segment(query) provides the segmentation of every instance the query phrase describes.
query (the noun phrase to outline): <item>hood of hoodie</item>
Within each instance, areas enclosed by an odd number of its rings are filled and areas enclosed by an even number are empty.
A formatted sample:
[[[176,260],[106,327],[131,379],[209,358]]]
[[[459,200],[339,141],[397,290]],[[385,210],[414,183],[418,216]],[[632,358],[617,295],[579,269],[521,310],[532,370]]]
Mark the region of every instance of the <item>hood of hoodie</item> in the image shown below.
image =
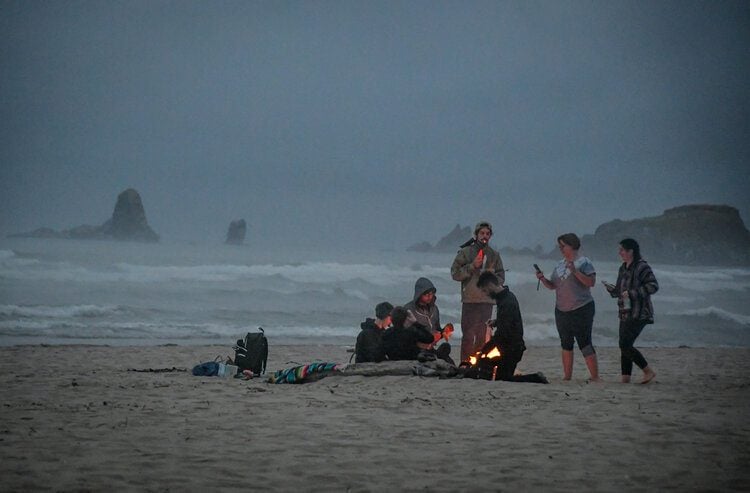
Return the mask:
[[[363,330],[374,330],[378,331],[382,330],[375,324],[375,319],[371,318],[366,318],[366,320],[360,324],[360,328]]]
[[[429,291],[437,291],[434,285],[428,278],[421,277],[416,281],[415,286],[414,296],[412,301],[417,304],[419,297],[425,293]]]

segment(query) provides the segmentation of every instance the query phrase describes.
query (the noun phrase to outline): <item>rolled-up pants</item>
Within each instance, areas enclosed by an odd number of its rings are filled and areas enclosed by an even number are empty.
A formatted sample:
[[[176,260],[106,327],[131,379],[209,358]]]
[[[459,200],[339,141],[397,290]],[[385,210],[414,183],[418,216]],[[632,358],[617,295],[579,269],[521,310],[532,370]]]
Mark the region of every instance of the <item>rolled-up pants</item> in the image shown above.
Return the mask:
[[[461,351],[461,361],[468,361],[469,356],[473,355],[480,351],[491,335],[487,329],[486,322],[492,317],[493,304],[489,303],[462,303],[461,328],[462,332]]]

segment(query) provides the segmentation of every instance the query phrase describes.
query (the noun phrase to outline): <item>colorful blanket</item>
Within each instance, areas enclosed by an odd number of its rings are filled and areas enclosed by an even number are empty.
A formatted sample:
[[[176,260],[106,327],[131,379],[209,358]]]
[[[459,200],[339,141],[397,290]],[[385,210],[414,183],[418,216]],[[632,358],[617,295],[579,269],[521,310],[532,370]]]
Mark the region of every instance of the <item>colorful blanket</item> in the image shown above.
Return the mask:
[[[269,382],[277,384],[287,383],[296,384],[314,381],[340,371],[346,365],[341,365],[337,363],[324,363],[313,363],[306,365],[302,365],[274,372],[269,378]]]

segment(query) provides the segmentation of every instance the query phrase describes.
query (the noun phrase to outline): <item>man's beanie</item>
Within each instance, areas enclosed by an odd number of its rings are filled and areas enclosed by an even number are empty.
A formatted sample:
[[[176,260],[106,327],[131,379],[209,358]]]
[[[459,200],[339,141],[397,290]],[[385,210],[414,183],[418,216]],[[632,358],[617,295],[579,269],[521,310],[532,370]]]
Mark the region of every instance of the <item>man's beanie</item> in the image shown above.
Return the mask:
[[[383,320],[390,315],[390,314],[394,306],[388,302],[380,302],[375,308],[375,314],[377,319]]]
[[[489,229],[491,235],[492,233],[492,226],[489,222],[485,221],[480,221],[482,222],[477,223],[474,229],[474,235],[477,235],[480,229],[485,228]]]

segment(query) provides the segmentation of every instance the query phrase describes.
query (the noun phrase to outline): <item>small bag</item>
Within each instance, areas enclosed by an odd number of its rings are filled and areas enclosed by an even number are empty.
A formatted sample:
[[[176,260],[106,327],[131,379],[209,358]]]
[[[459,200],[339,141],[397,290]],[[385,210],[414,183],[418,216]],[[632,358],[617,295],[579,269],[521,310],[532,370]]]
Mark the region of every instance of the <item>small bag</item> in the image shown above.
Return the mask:
[[[237,340],[237,344],[233,348],[235,352],[234,364],[239,367],[238,374],[245,370],[251,370],[255,376],[265,373],[268,354],[268,342],[263,329],[259,326],[259,333],[247,333],[244,339]]]

